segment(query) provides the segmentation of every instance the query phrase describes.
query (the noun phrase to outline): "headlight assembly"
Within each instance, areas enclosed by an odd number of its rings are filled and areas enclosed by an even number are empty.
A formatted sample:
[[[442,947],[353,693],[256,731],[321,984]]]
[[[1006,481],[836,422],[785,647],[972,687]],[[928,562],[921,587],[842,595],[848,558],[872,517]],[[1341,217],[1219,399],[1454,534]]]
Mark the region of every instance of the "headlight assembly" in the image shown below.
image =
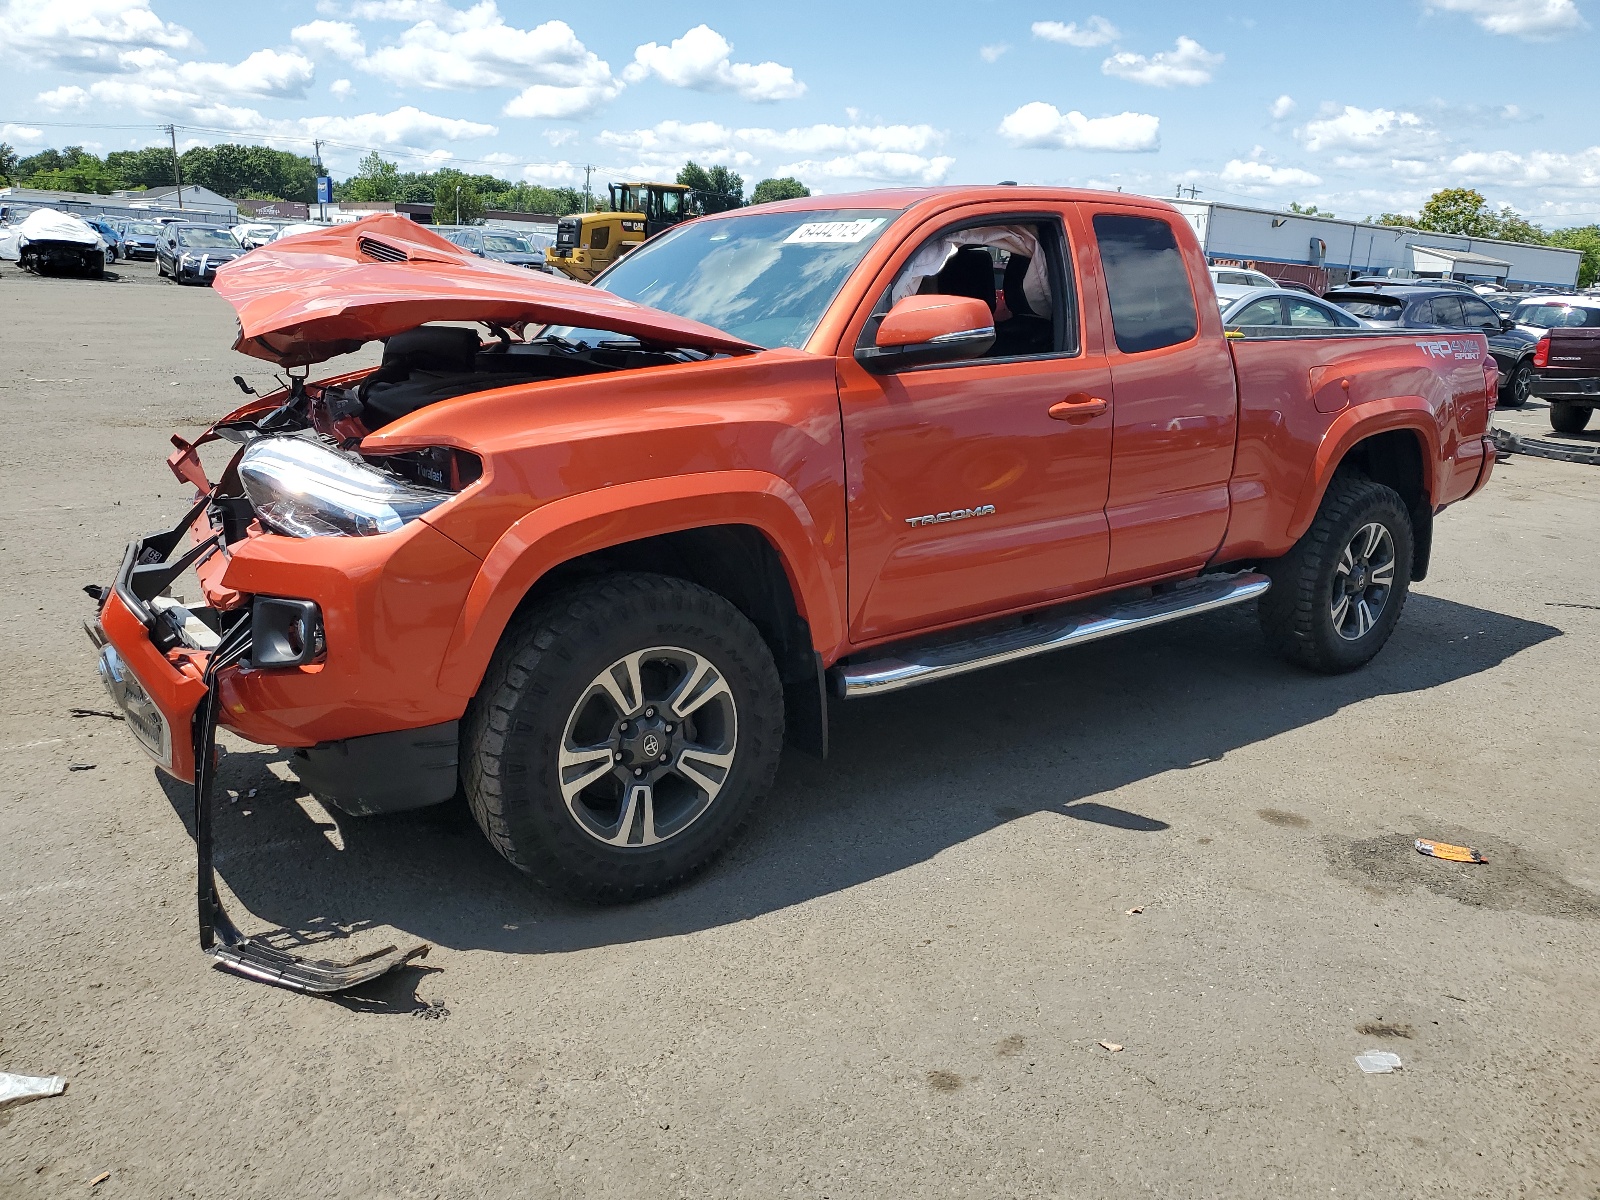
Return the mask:
[[[394,532],[452,497],[450,492],[411,483],[324,446],[299,437],[268,437],[252,442],[239,461],[239,473],[246,492],[261,522],[276,532],[296,537],[365,536]]]

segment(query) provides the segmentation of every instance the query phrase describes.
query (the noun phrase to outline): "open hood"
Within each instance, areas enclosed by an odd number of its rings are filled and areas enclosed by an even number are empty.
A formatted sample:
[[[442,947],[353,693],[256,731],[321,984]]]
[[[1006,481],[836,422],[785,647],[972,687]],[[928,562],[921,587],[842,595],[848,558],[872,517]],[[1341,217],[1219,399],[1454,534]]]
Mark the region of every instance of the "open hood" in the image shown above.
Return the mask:
[[[599,328],[648,341],[714,352],[752,351],[759,347],[706,325],[628,301],[600,289],[475,256],[402,216],[380,213],[354,223],[281,238],[219,268],[214,287],[237,311],[241,328],[236,350],[286,366],[309,365],[430,322],[488,322],[508,327],[547,323]]]

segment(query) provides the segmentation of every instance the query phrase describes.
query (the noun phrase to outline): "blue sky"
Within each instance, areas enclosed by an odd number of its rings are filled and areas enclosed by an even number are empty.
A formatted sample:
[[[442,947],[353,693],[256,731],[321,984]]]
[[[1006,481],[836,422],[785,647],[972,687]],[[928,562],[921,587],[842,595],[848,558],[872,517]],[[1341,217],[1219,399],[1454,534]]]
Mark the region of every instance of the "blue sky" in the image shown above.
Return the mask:
[[[1017,181],[1115,187],[1169,197],[1183,184],[1206,198],[1271,204],[1314,203],[1347,216],[1413,209],[1438,186],[1471,185],[1551,226],[1600,220],[1600,129],[1595,120],[1593,0],[1396,0],[1381,4],[1178,5],[974,0],[968,3],[762,5],[701,0],[683,5],[554,6],[503,0],[315,0],[244,7],[182,0],[0,0],[0,137],[22,150],[77,141],[104,151],[156,142],[158,122],[185,124],[179,143],[254,139],[301,151],[317,136],[335,173],[347,173],[370,146],[413,168],[452,163],[542,183],[582,183],[584,164],[596,166],[596,186],[621,175],[670,176],[685,158],[731,164],[748,179],[794,173],[819,192],[920,183]]]

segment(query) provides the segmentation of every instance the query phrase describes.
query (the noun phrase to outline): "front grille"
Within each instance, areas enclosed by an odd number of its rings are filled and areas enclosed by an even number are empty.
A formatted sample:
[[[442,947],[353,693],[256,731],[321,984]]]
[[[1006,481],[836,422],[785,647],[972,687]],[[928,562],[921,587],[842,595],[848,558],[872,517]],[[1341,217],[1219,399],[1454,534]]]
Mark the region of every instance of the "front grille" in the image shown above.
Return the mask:
[[[370,237],[363,236],[358,241],[358,248],[360,252],[375,260],[382,262],[401,262],[408,261],[408,256],[403,250]]]

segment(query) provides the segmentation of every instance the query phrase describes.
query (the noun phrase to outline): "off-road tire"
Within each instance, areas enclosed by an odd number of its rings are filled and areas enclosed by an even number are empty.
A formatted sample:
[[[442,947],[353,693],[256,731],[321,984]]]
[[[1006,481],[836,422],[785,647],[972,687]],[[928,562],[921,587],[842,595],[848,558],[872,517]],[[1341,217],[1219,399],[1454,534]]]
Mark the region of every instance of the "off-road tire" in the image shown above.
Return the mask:
[[[1552,429],[1556,432],[1567,434],[1576,434],[1584,431],[1588,424],[1593,410],[1592,406],[1567,402],[1553,402],[1550,407],[1550,421]]]
[[[1501,388],[1496,407],[1510,409],[1522,408],[1526,403],[1529,395],[1529,386],[1533,369],[1531,361],[1523,360],[1515,365],[1507,379],[1505,386]]]
[[[1268,644],[1290,662],[1326,674],[1345,673],[1367,664],[1385,644],[1399,619],[1408,594],[1414,555],[1414,531],[1406,505],[1395,491],[1354,472],[1340,472],[1331,483],[1312,524],[1287,555],[1263,566],[1273,585],[1258,603],[1259,622]],[[1391,539],[1394,565],[1393,582],[1380,614],[1365,634],[1352,641],[1341,636],[1335,625],[1332,608],[1335,581],[1342,555],[1357,533],[1373,523],[1383,526]]]
[[[686,581],[652,574],[621,573],[573,586],[516,620],[505,634],[466,717],[462,749],[464,791],[473,816],[493,846],[507,861],[555,892],[603,903],[627,902],[667,890],[701,870],[741,832],[773,782],[784,738],[783,690],[772,655],[753,624],[722,596]],[[586,832],[568,809],[558,783],[558,753],[574,705],[597,674],[627,654],[660,645],[681,646],[709,660],[728,683],[737,707],[737,752],[721,790],[691,826],[655,845],[622,847],[601,842]]]

